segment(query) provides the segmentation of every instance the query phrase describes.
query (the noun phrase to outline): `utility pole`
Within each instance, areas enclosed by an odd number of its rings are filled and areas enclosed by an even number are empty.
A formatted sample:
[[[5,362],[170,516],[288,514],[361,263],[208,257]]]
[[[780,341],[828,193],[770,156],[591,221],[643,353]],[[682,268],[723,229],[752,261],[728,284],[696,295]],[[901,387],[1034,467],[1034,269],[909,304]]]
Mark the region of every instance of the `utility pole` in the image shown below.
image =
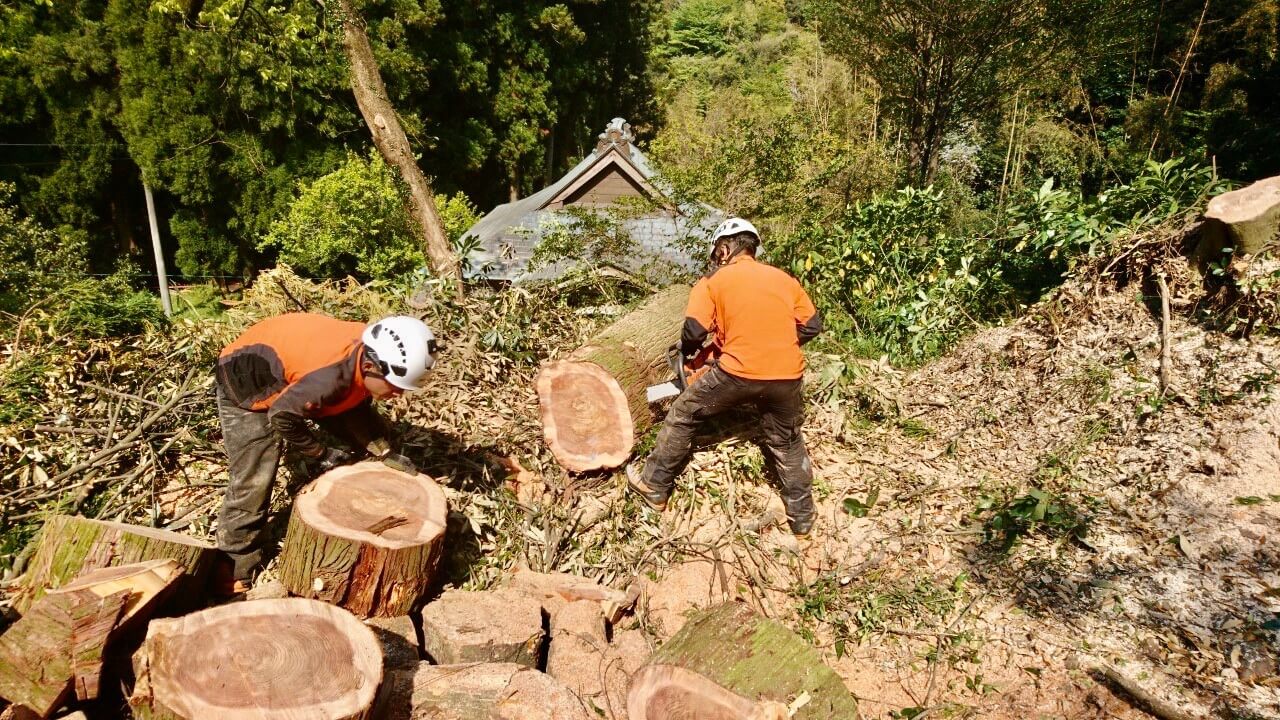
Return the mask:
[[[151,236],[158,278],[159,290],[162,304],[166,317],[172,317],[172,308],[170,299],[164,258],[159,233],[152,191],[144,179],[144,189]]]

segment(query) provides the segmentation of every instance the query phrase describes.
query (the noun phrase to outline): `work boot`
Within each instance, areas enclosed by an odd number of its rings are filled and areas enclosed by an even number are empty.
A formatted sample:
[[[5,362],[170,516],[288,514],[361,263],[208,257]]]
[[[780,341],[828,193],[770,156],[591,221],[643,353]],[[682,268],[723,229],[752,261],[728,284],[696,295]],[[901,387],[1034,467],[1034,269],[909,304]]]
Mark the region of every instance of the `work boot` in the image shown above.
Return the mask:
[[[250,581],[246,579],[238,579],[234,577],[234,562],[228,557],[223,556],[216,559],[212,572],[210,592],[216,602],[224,602],[237,599],[249,591],[252,586]]]
[[[815,523],[816,515],[812,514],[807,517],[799,520],[789,518],[788,520],[791,531],[794,536],[799,539],[808,537],[812,530]]]
[[[634,463],[629,463],[625,469],[628,487],[638,495],[648,507],[660,513],[666,510],[669,493],[664,492],[650,487],[641,476]]]

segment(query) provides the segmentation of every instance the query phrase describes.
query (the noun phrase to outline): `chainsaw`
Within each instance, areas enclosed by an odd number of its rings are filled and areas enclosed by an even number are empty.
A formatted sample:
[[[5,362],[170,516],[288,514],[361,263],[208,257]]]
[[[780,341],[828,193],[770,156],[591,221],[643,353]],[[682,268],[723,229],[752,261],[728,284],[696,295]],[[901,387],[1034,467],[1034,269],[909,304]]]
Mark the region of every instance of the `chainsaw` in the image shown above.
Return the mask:
[[[712,343],[705,346],[689,361],[685,363],[679,343],[667,349],[666,360],[675,378],[666,382],[650,386],[646,390],[646,398],[650,404],[678,395],[690,386],[713,366],[720,353],[719,347]]]

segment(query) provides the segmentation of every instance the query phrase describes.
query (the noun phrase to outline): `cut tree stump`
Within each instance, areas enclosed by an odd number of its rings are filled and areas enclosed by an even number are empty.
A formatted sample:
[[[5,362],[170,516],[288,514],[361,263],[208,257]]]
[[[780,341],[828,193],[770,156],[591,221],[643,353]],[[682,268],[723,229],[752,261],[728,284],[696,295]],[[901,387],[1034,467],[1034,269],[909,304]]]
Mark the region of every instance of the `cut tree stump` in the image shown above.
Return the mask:
[[[540,604],[534,599],[507,589],[480,592],[449,590],[423,608],[422,621],[425,651],[437,664],[453,664],[471,662],[490,662],[513,663],[533,668],[538,667],[540,648],[545,635]]]
[[[1258,181],[1250,185],[1215,197],[1209,201],[1205,216],[1206,223],[1202,231],[1203,237],[1210,240],[1211,250],[1219,251],[1225,247],[1232,247],[1236,253],[1257,254],[1267,249],[1275,249],[1280,236],[1280,175]]]
[[[347,611],[322,602],[293,598],[242,602],[213,608],[179,618],[152,621],[143,647],[134,658],[137,681],[130,703],[138,717],[188,720],[211,718],[269,720],[339,720],[368,718],[382,677],[382,654],[373,632]]]
[[[577,720],[598,720],[569,689],[549,676],[534,669],[511,663],[491,663],[433,666],[424,663],[413,677],[412,710],[409,716],[414,720]]]
[[[618,320],[562,361],[546,364],[539,372],[536,383],[545,440],[558,462],[569,471],[580,472],[619,467],[630,456],[636,438],[654,423],[644,392],[649,385],[668,379],[667,349],[679,339],[690,287],[673,285],[650,298],[646,303]]]
[[[857,717],[857,702],[838,676],[824,664],[816,650],[784,626],[760,616],[744,604],[731,602],[714,607],[690,620],[681,631],[655,652],[648,663],[633,676],[628,694],[628,716],[648,720],[672,720],[692,717],[729,720],[752,717],[772,717],[778,712],[795,720],[825,720]]]
[[[292,594],[317,599],[345,608],[360,617],[394,617],[408,614],[424,595],[438,566],[443,546],[447,509],[443,490],[428,476],[401,472],[378,462],[366,462],[330,470],[300,492],[295,500],[278,568],[279,579]]]
[[[24,612],[49,590],[61,587],[84,572],[151,560],[174,559],[185,571],[174,594],[191,607],[201,604],[206,595],[207,579],[215,552],[212,547],[193,538],[173,532],[115,522],[94,520],[75,516],[55,515],[46,521],[37,541],[38,545],[15,603],[18,610]]]

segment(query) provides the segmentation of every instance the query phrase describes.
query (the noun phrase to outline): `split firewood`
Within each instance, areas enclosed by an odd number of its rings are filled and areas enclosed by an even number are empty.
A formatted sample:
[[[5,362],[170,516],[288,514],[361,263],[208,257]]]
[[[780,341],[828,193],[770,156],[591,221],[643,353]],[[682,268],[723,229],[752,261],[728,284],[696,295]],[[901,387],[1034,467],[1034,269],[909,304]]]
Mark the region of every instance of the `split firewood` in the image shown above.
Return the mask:
[[[506,589],[481,592],[449,590],[424,607],[422,615],[425,652],[438,664],[453,664],[471,662],[490,662],[513,663],[530,667],[538,667],[540,647],[545,636],[542,621],[542,610],[538,602],[522,594]]]
[[[639,596],[639,584],[634,584],[626,591],[615,589],[588,578],[565,573],[539,573],[523,568],[516,568],[504,581],[503,586],[528,595],[538,600],[549,617],[554,617],[565,604],[582,600],[589,600],[598,604],[610,624],[618,622],[625,613],[633,608]]]
[[[33,605],[0,639],[0,697],[17,706],[22,706],[37,718],[48,718],[71,697],[74,672],[72,653],[72,619],[74,615],[91,612],[99,603],[92,603],[81,594],[72,593],[45,598]]]
[[[329,471],[299,493],[295,500],[278,568],[279,579],[292,594],[336,604],[361,617],[393,617],[407,614],[423,597],[436,571],[442,551],[447,511],[443,490],[428,476],[399,471],[377,462],[366,462]]]
[[[413,677],[412,706],[410,717],[414,720],[474,720],[478,718],[489,720],[599,720],[569,689],[551,677],[534,669],[511,663],[489,663],[435,666],[424,663]]]
[[[191,720],[198,718],[240,717],[261,720],[294,720],[302,718],[333,720],[363,720],[371,716],[374,700],[383,678],[381,651],[372,631],[347,611],[322,602],[295,598],[242,602],[213,608],[178,618],[152,621],[143,647],[133,659],[137,681],[130,703],[138,717]]]
[[[857,702],[838,676],[824,664],[816,651],[794,632],[759,615],[744,604],[731,602],[719,605],[690,620],[671,640],[664,644],[632,678],[628,698],[629,717],[659,720],[692,717],[759,718],[789,717],[798,720],[822,720],[857,717]]]
[[[152,560],[174,560],[183,571],[174,595],[192,607],[203,599],[215,550],[211,546],[188,536],[152,528],[71,516],[55,515],[47,520],[37,540],[38,546],[14,604],[21,611],[25,611],[49,590],[62,587],[85,572]]]
[[[619,467],[631,454],[635,439],[654,423],[646,396],[646,387],[667,378],[666,351],[679,337],[681,322],[691,288],[677,284],[654,295],[644,305],[619,319],[562,361],[550,363],[540,370],[536,382],[545,441],[560,464],[569,471],[580,472]]]

